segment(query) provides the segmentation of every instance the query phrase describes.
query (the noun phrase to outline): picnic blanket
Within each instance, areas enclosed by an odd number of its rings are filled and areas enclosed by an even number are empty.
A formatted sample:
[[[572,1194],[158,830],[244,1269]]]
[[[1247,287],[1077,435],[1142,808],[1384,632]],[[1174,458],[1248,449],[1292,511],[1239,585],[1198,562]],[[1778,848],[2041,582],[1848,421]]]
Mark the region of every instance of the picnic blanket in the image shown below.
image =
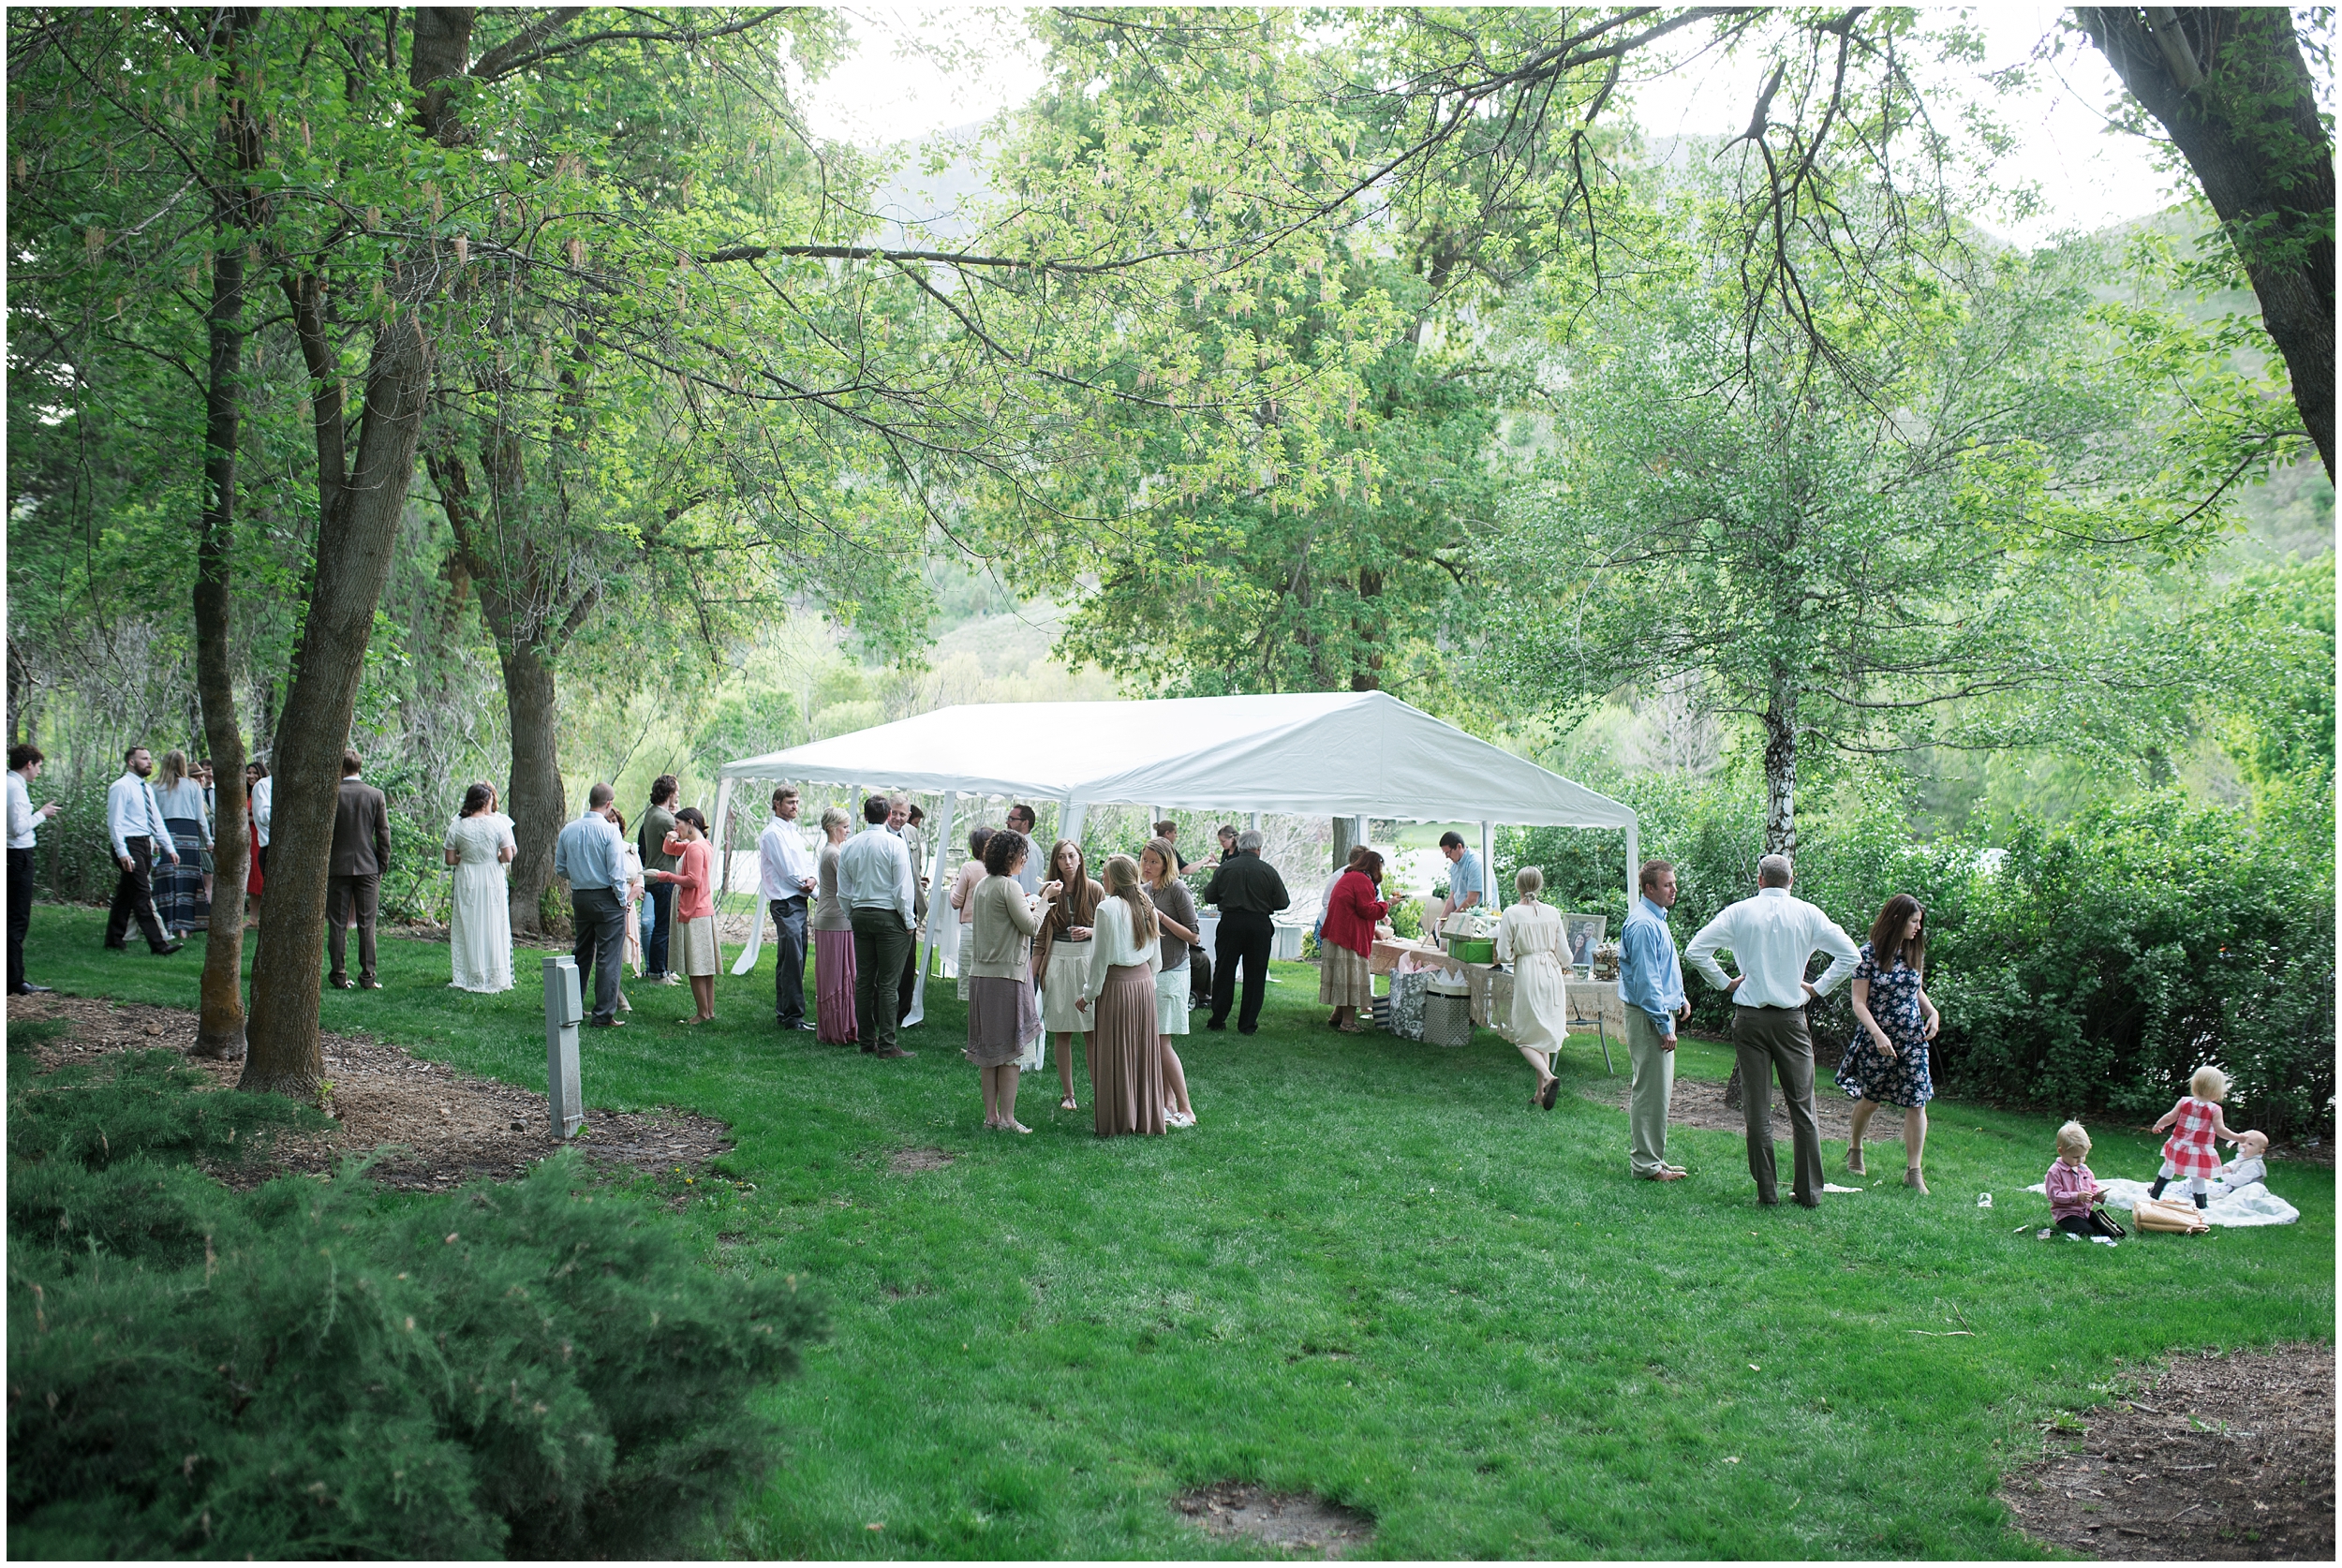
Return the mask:
[[[2257,1181],[2232,1192],[2216,1180],[2211,1184],[2204,1218],[2213,1226],[2248,1227],[2294,1223],[2300,1211]],[[2122,1178],[2105,1180],[2107,1208],[2129,1210],[2149,1194],[2150,1183]],[[2190,1201],[2184,1180],[2167,1187],[2165,1197],[2186,1203]],[[2045,1183],[2036,1183],[2025,1191],[2046,1196]]]

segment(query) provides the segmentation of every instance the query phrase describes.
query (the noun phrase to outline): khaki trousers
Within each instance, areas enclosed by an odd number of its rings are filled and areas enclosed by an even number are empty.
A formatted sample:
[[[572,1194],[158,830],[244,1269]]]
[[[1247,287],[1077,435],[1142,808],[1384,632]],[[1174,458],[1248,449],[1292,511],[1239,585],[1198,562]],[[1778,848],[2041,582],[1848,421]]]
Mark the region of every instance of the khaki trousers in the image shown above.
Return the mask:
[[[1666,1154],[1667,1125],[1674,1072],[1675,1052],[1663,1048],[1661,1032],[1641,1009],[1631,1005],[1625,1009],[1626,1037],[1631,1067],[1629,1108],[1631,1169],[1637,1176],[1655,1176],[1667,1168]]]
[[[1742,1081],[1748,1159],[1760,1204],[1778,1202],[1775,1155],[1771,1124],[1771,1081],[1777,1072],[1790,1121],[1793,1144],[1793,1192],[1800,1205],[1818,1206],[1824,1182],[1817,1118],[1813,1097],[1814,1056],[1803,1008],[1737,1006],[1733,1032]]]

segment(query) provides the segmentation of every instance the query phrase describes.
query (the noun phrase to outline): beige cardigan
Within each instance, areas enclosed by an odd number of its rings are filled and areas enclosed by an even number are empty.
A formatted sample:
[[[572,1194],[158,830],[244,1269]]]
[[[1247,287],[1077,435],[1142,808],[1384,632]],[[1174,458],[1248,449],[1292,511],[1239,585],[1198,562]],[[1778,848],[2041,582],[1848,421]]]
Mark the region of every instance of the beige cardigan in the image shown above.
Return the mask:
[[[1013,878],[988,875],[977,887],[968,904],[975,910],[960,958],[961,972],[971,978],[1015,979],[1030,977],[1030,942],[1041,927],[1042,919],[1028,907],[1026,894]]]

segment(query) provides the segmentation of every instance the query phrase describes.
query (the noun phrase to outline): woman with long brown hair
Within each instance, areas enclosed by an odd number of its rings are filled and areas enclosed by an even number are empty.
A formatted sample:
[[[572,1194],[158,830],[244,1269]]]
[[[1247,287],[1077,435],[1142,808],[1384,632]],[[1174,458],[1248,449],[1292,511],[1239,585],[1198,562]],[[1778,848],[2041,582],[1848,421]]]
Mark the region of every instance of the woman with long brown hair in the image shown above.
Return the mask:
[[[1110,856],[1103,869],[1104,895],[1094,913],[1094,939],[1089,949],[1089,966],[1076,1005],[1094,1021],[1088,1041],[1096,1131],[1101,1138],[1128,1133],[1161,1134],[1165,1131],[1163,1062],[1157,1022],[1157,997],[1154,974],[1159,963],[1159,921],[1154,908],[1141,888],[1138,865],[1126,854]]]
[[[1897,894],[1884,904],[1862,948],[1850,988],[1850,1003],[1860,1027],[1835,1074],[1835,1080],[1856,1102],[1852,1110],[1847,1165],[1854,1174],[1867,1175],[1861,1147],[1866,1128],[1880,1104],[1890,1103],[1905,1108],[1905,1185],[1927,1193],[1921,1167],[1927,1127],[1926,1106],[1934,1095],[1930,1071],[1930,1043],[1940,1028],[1940,1016],[1922,986],[1926,942],[1923,908],[1912,895]]]
[[[1062,884],[1062,893],[1046,918],[1034,951],[1034,969],[1041,985],[1044,1030],[1056,1039],[1062,1092],[1060,1110],[1077,1111],[1071,1067],[1075,1035],[1088,1033],[1093,1027],[1092,1017],[1077,1006],[1090,964],[1092,925],[1104,891],[1097,880],[1088,877],[1080,846],[1072,840],[1060,839],[1052,847],[1044,879]]]

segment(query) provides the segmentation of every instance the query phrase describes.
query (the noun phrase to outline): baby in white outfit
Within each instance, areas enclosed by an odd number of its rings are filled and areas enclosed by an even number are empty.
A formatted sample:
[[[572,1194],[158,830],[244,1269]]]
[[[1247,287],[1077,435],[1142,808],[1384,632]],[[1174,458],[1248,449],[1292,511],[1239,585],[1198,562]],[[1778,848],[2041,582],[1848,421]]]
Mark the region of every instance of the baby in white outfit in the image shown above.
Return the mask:
[[[2211,1186],[2214,1196],[2237,1192],[2257,1182],[2266,1191],[2265,1154],[2270,1143],[2267,1134],[2257,1130],[2247,1130],[2237,1135],[2237,1155],[2221,1166]]]

